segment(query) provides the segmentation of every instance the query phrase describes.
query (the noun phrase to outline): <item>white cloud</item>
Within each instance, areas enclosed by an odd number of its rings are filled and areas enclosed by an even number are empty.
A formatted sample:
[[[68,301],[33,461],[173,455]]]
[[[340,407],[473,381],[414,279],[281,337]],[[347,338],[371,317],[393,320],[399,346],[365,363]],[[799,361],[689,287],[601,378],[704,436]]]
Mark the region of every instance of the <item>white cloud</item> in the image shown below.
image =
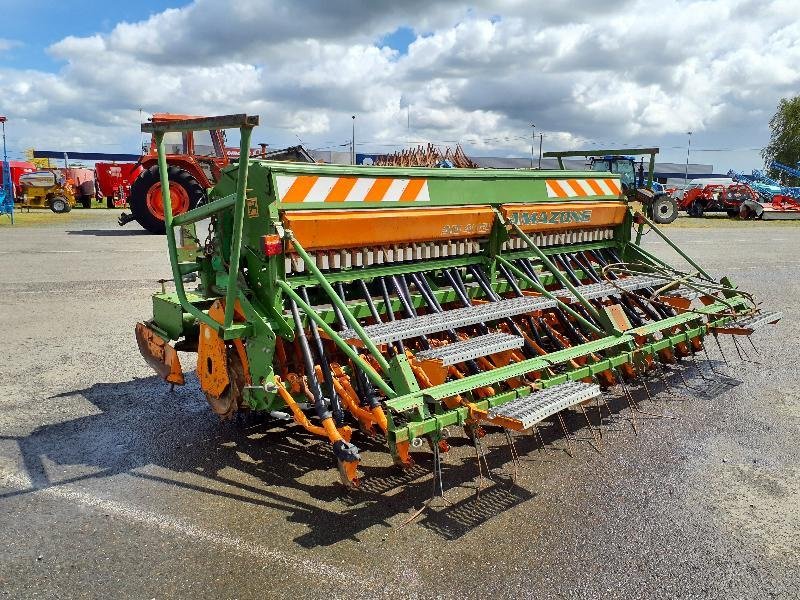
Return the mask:
[[[796,1],[668,0],[657,3],[629,0],[609,4],[586,0],[566,5],[552,1],[478,0],[469,6],[443,1],[410,0],[400,3],[242,1],[230,4],[209,0],[198,0],[184,8],[168,10],[137,23],[120,23],[107,34],[64,38],[47,49],[64,66],[56,73],[0,68],[0,97],[14,120],[9,139],[19,149],[27,147],[134,151],[138,145],[138,111],[207,114],[245,111],[262,114],[259,138],[276,145],[296,143],[298,135],[311,147],[335,146],[350,138],[351,114],[358,114],[357,127],[363,149],[385,150],[387,143],[461,141],[474,153],[503,155],[528,152],[531,121],[545,134],[546,149],[605,143],[663,145],[668,159],[671,146],[683,144],[686,130],[695,131],[694,146],[757,147],[766,143],[766,123],[780,97],[796,94],[800,85],[800,28],[796,27],[800,11]],[[407,54],[376,46],[378,40],[403,25],[418,33]],[[756,166],[757,151],[746,154],[694,155],[699,162],[712,155],[720,168]],[[11,47],[9,40],[0,40],[0,52]]]

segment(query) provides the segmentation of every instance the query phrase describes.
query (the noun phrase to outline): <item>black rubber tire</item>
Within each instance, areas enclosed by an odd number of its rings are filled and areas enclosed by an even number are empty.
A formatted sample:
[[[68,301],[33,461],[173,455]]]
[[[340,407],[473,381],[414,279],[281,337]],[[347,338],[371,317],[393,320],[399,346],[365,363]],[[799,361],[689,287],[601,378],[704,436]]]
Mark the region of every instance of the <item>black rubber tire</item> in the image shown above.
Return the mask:
[[[54,213],[61,214],[68,213],[71,209],[68,201],[65,197],[61,196],[55,196],[49,199],[49,204],[50,208]]]
[[[84,209],[90,209],[92,200],[90,196],[83,196],[85,197],[81,197],[80,201],[81,205]]]
[[[689,212],[690,216],[695,217],[702,218],[704,215],[704,209],[703,205],[698,201],[700,200],[695,200],[692,204],[688,212]]]
[[[729,209],[725,211],[729,217],[738,217],[740,212],[737,208],[737,210],[731,209]]]
[[[107,208],[110,209],[114,209],[115,207],[114,202],[114,198],[110,196],[105,198]]]
[[[161,235],[165,234],[165,226],[163,220],[149,211],[146,200],[148,191],[154,184],[160,183],[160,176],[158,166],[154,165],[142,172],[132,184],[128,201],[133,217],[143,228],[152,233]],[[188,194],[190,210],[206,200],[206,192],[196,179],[189,173],[179,167],[168,166],[168,179],[182,186]]]
[[[678,208],[677,203],[673,198],[663,195],[655,198],[652,203],[652,209],[653,221],[658,224],[668,224],[673,222],[678,216]]]

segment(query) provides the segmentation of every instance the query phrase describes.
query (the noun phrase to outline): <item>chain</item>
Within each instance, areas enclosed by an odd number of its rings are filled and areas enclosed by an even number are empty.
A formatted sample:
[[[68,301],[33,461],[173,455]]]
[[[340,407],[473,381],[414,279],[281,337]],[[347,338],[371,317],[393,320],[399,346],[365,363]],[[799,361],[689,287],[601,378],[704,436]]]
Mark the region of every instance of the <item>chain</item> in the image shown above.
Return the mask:
[[[215,234],[217,226],[217,215],[215,214],[210,217],[210,221],[208,229],[208,233],[204,243],[204,252],[206,257],[212,256],[214,252],[214,242]]]

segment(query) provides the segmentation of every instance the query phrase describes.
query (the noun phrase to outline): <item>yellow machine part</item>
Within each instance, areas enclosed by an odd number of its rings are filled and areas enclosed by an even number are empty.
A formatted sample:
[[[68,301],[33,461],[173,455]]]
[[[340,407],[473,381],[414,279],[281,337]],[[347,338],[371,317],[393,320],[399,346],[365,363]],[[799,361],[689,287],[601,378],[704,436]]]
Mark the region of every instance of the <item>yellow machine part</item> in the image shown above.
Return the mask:
[[[76,204],[76,199],[72,186],[66,185],[46,187],[25,186],[23,207],[38,208],[49,208],[49,202],[52,197],[61,196],[66,199],[70,207],[74,208]]]

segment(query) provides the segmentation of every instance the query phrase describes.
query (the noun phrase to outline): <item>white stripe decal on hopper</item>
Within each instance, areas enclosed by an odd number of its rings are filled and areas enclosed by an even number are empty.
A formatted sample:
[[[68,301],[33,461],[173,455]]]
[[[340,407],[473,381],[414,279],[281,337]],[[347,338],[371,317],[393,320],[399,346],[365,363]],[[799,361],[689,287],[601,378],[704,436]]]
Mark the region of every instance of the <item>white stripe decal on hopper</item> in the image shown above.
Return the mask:
[[[278,197],[282,200],[285,196],[289,189],[296,179],[296,177],[277,175],[276,180],[278,191]]]
[[[612,189],[606,184],[604,180],[600,179],[595,179],[596,183],[600,186],[603,191],[605,195],[616,195]]]
[[[592,189],[587,180],[583,179],[577,181],[578,185],[583,191],[585,195],[590,196],[596,195],[595,191]]]
[[[374,183],[376,179],[372,178],[358,178],[356,182],[347,197],[347,201],[363,201],[367,193]]]
[[[307,194],[303,201],[306,202],[324,202],[331,190],[338,180],[338,178],[332,177],[319,177]]]

